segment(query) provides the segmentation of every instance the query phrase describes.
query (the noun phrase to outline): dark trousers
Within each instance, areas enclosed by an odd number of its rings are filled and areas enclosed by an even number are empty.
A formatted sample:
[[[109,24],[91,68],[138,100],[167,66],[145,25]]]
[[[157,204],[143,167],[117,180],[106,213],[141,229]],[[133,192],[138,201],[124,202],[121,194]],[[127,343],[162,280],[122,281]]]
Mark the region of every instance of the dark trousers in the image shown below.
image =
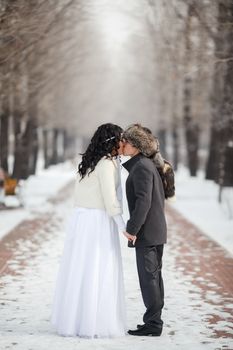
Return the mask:
[[[163,323],[161,316],[162,310],[164,303],[164,289],[162,275],[161,271],[162,269],[162,265],[163,245],[156,245],[158,246],[142,247],[136,247],[136,253],[137,267],[141,291],[144,304],[146,308],[146,311],[143,317],[143,322],[152,326],[158,329],[162,329]]]

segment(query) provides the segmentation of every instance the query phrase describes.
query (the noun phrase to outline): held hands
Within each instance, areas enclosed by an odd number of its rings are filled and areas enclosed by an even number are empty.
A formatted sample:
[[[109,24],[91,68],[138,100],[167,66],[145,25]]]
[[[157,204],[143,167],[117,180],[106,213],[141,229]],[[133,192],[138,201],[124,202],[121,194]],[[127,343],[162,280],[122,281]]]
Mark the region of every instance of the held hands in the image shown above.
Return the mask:
[[[136,235],[132,235],[127,232],[123,232],[124,236],[129,240],[127,241],[131,241],[134,246],[137,238],[137,236]]]

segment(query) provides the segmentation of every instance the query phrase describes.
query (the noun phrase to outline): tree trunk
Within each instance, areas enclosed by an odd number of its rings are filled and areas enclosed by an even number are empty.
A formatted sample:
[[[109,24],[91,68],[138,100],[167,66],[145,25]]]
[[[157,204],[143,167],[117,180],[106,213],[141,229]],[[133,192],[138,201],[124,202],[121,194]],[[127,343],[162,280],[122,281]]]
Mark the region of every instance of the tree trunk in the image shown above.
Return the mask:
[[[33,134],[33,124],[31,120],[29,119],[27,122],[25,130],[22,136],[22,147],[21,160],[20,158],[21,164],[21,171],[20,178],[22,179],[26,179],[29,177],[30,173],[30,158],[32,142]]]
[[[9,123],[9,115],[3,112],[0,119],[1,123],[0,128],[0,165],[3,169],[4,171],[8,173],[8,150],[9,152],[8,143]]]
[[[8,64],[0,73],[3,75],[3,80],[2,78],[0,97],[1,101],[0,128],[0,165],[4,170],[4,171],[8,173],[8,165],[9,147],[8,143],[9,137],[9,127],[10,105],[10,95],[9,82],[9,78],[7,75]]]
[[[22,162],[21,159],[23,150],[22,147],[22,142],[21,123],[21,119],[19,115],[18,115],[16,111],[15,110],[13,114],[14,132],[15,137],[14,152],[14,159],[13,174],[12,176],[17,179],[20,179],[21,177],[21,166]]]
[[[226,150],[230,149],[233,142],[233,61],[229,58],[233,56],[233,43],[232,39],[233,35],[233,26],[228,24],[233,22],[233,2],[230,0],[222,0],[219,4],[218,27],[218,34],[216,44],[216,57],[219,62],[215,67],[215,72],[213,85],[212,106],[213,111],[212,118],[211,135],[209,155],[206,171],[206,178],[213,179],[222,186],[229,186],[229,180],[225,181],[224,178],[232,178],[227,174],[232,167],[232,159],[228,156],[225,155],[231,152]]]
[[[28,113],[30,120],[30,127],[31,129],[29,142],[28,147],[29,145],[29,175],[34,175],[36,172],[36,167],[38,155],[38,143],[37,122],[37,112],[38,114],[37,105],[37,98],[36,94],[31,91],[32,87],[31,88],[29,84],[30,91],[29,92],[28,109]]]
[[[211,130],[210,141],[209,150],[209,154],[206,167],[206,179],[211,180],[215,180],[216,182],[219,176],[219,171],[218,167],[219,161],[218,142],[219,136],[217,131],[212,125]]]
[[[196,175],[198,168],[199,162],[198,158],[199,140],[199,129],[195,122],[194,121],[191,115],[191,80],[187,79],[185,80],[184,99],[184,119],[185,135],[187,154],[187,158],[188,166],[190,173],[191,176],[196,176]]]
[[[43,132],[43,147],[44,163],[44,168],[47,169],[49,167],[50,163],[50,161],[48,149],[49,142],[48,141],[49,133],[47,129],[44,129]]]
[[[184,124],[186,145],[187,155],[187,162],[191,177],[196,175],[198,168],[198,159],[199,137],[199,129],[193,117],[191,108],[192,96],[192,81],[191,77],[186,77],[184,81],[184,90],[183,94],[184,104],[183,118]],[[192,58],[192,51],[191,53],[192,47],[190,38],[191,30],[191,22],[193,14],[193,9],[191,5],[189,5],[188,14],[187,14],[185,46],[186,54],[185,61],[186,59],[186,65],[187,71]]]
[[[197,125],[193,124],[191,120],[186,118],[185,122],[186,128],[185,133],[187,146],[188,160],[188,165],[191,177],[192,176],[196,176],[199,164],[198,154],[199,144],[199,129]]]
[[[58,138],[59,132],[58,134],[58,129],[53,129],[52,146],[52,150],[51,165],[52,163],[54,165],[58,163]]]
[[[172,161],[173,165],[175,171],[178,170],[179,156],[179,138],[178,134],[177,125],[175,124],[173,124],[172,135],[173,157]]]
[[[179,121],[177,115],[178,96],[177,93],[177,86],[174,81],[173,85],[172,98],[172,108],[173,106],[172,120],[172,164],[175,171],[179,170],[178,169],[179,157],[179,131],[178,133],[179,127]],[[174,73],[174,77],[178,76],[177,64],[173,65]]]
[[[35,122],[35,120],[33,120],[32,131],[32,139],[31,146],[30,151],[31,149],[30,156],[29,171],[30,175],[32,175],[36,174],[36,169],[38,157],[38,152],[39,148],[38,141],[38,133],[37,126]]]
[[[23,94],[22,87],[22,83],[24,76],[25,72],[21,66],[17,68],[19,69],[15,69],[13,73],[13,78],[14,84],[12,84],[13,104],[12,114],[13,114],[14,141],[14,154],[13,177],[19,179],[21,178],[22,153],[24,152],[22,143],[23,131],[22,129],[23,123],[22,124],[24,113],[23,98]]]

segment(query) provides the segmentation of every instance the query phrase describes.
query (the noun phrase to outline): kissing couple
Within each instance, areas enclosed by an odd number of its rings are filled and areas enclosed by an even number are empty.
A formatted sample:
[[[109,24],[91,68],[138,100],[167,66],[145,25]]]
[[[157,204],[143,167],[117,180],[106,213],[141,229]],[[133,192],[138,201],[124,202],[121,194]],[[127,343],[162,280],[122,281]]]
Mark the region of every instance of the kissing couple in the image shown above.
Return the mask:
[[[88,338],[109,338],[123,336],[127,334],[125,296],[119,234],[123,234],[128,241],[128,247],[135,247],[137,268],[141,292],[146,311],[143,316],[143,322],[135,326],[135,330],[128,330],[128,334],[135,336],[161,336],[163,325],[161,317],[162,310],[164,303],[164,291],[161,271],[163,248],[167,238],[167,232],[164,211],[164,203],[165,197],[163,185],[159,171],[159,167],[163,167],[163,159],[160,154],[158,142],[149,129],[138,124],[132,125],[124,131],[118,125],[107,123],[98,127],[93,136],[78,166],[74,198],[75,204],[69,222],[55,288],[52,309],[51,322],[60,336],[76,336]],[[123,165],[129,174],[126,183],[126,194],[130,216],[126,224],[122,217],[121,167],[119,158],[120,154],[131,157]]]

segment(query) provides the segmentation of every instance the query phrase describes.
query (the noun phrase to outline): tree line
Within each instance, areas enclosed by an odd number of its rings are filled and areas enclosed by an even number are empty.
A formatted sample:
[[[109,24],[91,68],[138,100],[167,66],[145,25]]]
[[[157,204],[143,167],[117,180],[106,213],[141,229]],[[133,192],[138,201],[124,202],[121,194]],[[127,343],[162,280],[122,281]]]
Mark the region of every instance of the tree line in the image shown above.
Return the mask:
[[[155,74],[155,93],[158,115],[151,117],[156,125],[155,130],[160,140],[162,152],[172,154],[172,162],[176,170],[181,162],[185,162],[192,176],[196,175],[200,166],[205,168],[206,178],[216,181],[221,186],[233,186],[233,17],[233,0],[145,0],[145,19],[148,25],[150,39],[153,43]],[[7,172],[12,172],[12,177],[24,179],[35,172],[40,144],[43,148],[45,168],[74,155],[77,130],[78,112],[75,106],[75,98],[72,87],[73,68],[83,61],[82,53],[78,50],[80,44],[77,39],[77,27],[82,19],[84,2],[80,0],[0,0],[0,166]],[[13,152],[13,166],[9,169],[9,156]]]
[[[70,35],[74,20],[72,11],[79,6],[79,2],[75,0],[50,1],[38,0],[0,0],[0,40],[1,44],[0,59],[0,166],[13,177],[19,179],[26,179],[30,174],[35,174],[40,143],[43,147],[45,169],[52,164],[63,161],[73,153],[75,133],[72,129],[72,125],[67,126],[67,121],[70,117],[68,113],[58,108],[56,98],[65,88],[65,82],[70,73],[67,64],[74,45],[74,40]],[[9,156],[13,152],[13,167],[9,170]]]
[[[233,2],[229,0],[158,0],[148,0],[151,14],[149,23],[157,52],[157,57],[159,89],[161,115],[158,133],[161,137],[161,141],[166,140],[164,133],[170,132],[172,142],[171,146],[173,162],[176,169],[182,157],[182,149],[185,149],[185,162],[189,169],[191,176],[196,176],[202,157],[203,150],[205,163],[201,164],[205,169],[207,179],[213,180],[222,186],[233,186]]]

